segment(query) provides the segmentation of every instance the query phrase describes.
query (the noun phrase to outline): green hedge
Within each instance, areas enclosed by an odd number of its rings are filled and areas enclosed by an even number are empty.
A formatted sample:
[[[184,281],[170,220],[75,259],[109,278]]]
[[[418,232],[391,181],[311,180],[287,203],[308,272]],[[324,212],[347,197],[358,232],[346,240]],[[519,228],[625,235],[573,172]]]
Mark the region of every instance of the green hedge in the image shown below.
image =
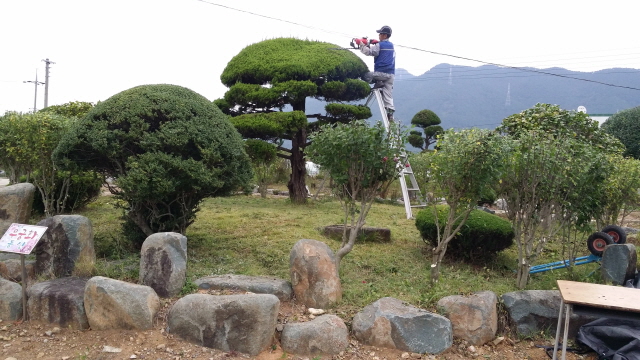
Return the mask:
[[[510,222],[495,215],[479,210],[473,210],[469,215],[468,219],[454,239],[452,239],[447,248],[447,254],[468,259],[472,259],[476,260],[480,257],[489,255],[493,255],[507,248],[513,244],[514,232]],[[434,246],[437,246],[437,229],[435,224],[433,208],[428,208],[420,211],[416,217],[416,225],[424,241]],[[438,207],[439,224],[443,224],[447,214],[448,208],[446,205]]]

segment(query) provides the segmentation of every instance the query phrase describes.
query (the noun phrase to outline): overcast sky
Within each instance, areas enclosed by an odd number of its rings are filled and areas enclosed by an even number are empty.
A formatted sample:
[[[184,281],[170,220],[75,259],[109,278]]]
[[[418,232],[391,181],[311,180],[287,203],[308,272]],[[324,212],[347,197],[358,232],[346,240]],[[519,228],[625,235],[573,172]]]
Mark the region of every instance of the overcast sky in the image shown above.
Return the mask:
[[[269,1],[182,0],[0,0],[0,34],[2,47],[0,59],[0,115],[9,110],[26,112],[33,108],[35,84],[26,81],[45,80],[45,58],[55,62],[50,68],[49,105],[78,101],[97,102],[136,85],[163,83],[185,86],[212,100],[223,96],[226,89],[220,82],[220,75],[229,60],[246,46],[268,38],[293,37],[329,42],[347,47],[352,37],[376,37],[375,30],[386,24],[393,28],[392,42],[397,46],[396,66],[418,76],[439,63],[478,66],[482,64],[431,53],[435,52],[506,65],[545,68],[557,66],[579,71],[591,71],[614,67],[640,68],[640,44],[638,40],[637,18],[640,8],[639,0],[581,1],[566,0],[508,1],[443,0],[439,1],[336,1],[273,0]],[[37,108],[43,108],[44,86],[38,86]],[[374,59],[363,57],[371,69]]]

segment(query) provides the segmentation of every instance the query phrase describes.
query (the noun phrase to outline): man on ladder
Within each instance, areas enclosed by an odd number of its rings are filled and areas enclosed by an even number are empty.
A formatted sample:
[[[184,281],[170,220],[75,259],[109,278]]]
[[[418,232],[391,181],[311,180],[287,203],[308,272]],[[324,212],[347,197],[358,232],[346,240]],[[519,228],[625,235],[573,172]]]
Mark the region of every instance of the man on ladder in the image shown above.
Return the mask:
[[[367,100],[365,106],[369,106],[370,101],[375,97],[379,105],[385,128],[389,131],[390,127],[390,121],[393,121],[393,114],[395,110],[392,95],[395,72],[395,52],[393,44],[388,40],[392,32],[390,26],[384,26],[377,31],[380,41],[374,40],[369,41],[365,38],[355,39],[351,42],[356,44],[363,54],[370,56],[374,56],[374,71],[366,73],[362,79],[368,82],[375,82],[372,93]],[[412,208],[421,207],[425,207],[426,203],[420,191],[419,186],[409,162],[407,153],[404,150],[399,156],[401,170],[399,179],[402,191],[407,219],[414,218]],[[416,198],[420,204],[412,205],[410,198]],[[409,179],[409,184],[407,184],[407,176]]]
[[[395,73],[395,52],[393,44],[389,41],[392,31],[389,26],[384,26],[375,31],[379,34],[379,41],[371,40],[369,44],[366,38],[356,39],[354,40],[362,53],[368,56],[374,56],[374,71],[365,74],[363,80],[369,82],[375,82],[374,89],[380,88],[385,109],[389,120],[393,120],[393,114],[395,110],[392,96]]]

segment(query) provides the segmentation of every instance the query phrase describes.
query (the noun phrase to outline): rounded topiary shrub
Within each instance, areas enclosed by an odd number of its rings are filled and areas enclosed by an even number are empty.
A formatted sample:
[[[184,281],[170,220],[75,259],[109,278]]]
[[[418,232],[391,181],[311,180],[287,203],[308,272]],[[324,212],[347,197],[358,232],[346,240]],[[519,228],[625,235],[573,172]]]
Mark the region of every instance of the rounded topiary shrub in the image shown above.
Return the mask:
[[[54,160],[63,167],[67,166],[96,172],[106,177],[114,178],[114,193],[117,199],[123,200],[126,215],[147,236],[157,232],[174,232],[185,233],[187,227],[193,223],[200,204],[207,197],[231,195],[240,189],[247,190],[253,175],[242,139],[228,119],[211,101],[189,89],[174,85],[161,84],[138,86],[117,94],[98,104],[73,126],[60,142],[53,156]]]
[[[477,260],[480,257],[494,254],[507,248],[513,244],[514,232],[510,222],[504,219],[481,210],[473,210],[459,232],[454,239],[452,239],[447,248],[447,255]],[[433,208],[428,208],[420,211],[416,217],[416,226],[425,242],[434,246],[437,246],[437,229],[436,227]],[[438,206],[439,223],[444,224],[448,209],[446,205]]]

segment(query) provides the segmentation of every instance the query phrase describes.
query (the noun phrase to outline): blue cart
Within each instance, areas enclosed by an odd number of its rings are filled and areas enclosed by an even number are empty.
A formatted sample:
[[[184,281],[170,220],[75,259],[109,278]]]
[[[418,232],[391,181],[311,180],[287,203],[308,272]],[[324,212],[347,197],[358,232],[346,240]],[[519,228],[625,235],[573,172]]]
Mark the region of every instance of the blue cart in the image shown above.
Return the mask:
[[[600,262],[603,253],[607,245],[614,244],[624,244],[626,241],[626,232],[621,227],[614,225],[608,225],[598,232],[593,233],[587,240],[587,246],[591,254],[587,256],[577,257],[571,262],[569,259],[530,267],[530,274],[568,267],[572,265],[581,265],[596,262]]]

